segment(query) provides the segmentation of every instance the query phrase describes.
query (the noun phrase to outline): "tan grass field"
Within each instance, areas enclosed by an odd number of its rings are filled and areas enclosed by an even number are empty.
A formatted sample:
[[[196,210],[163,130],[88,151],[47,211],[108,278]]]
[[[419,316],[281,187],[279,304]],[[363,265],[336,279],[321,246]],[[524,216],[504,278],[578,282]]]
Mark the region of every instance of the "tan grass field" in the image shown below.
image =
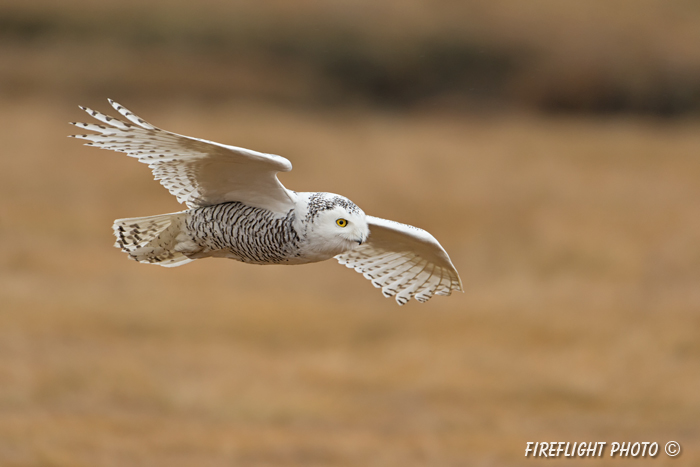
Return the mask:
[[[147,168],[122,155],[85,147],[65,136],[73,130],[66,122],[85,119],[76,104],[107,110],[106,102],[29,99],[0,101],[0,424],[0,466],[168,466],[492,466],[555,465],[523,457],[526,441],[657,441],[662,449],[656,459],[628,461],[637,465],[698,465],[700,458],[700,121],[665,122],[632,118],[601,119],[508,116],[481,118],[444,114],[300,111],[249,105],[200,106],[185,102],[121,102],[156,125],[178,132],[287,156],[296,168],[280,178],[290,189],[331,191],[347,195],[369,213],[426,228],[443,243],[461,274],[467,293],[397,307],[357,273],[331,262],[297,267],[259,267],[210,258],[174,270],[137,264],[112,247],[111,220],[180,210],[178,203],[152,179]],[[680,458],[670,460],[662,451],[667,440],[679,441],[684,449]],[[580,460],[585,465],[618,465],[620,460]]]

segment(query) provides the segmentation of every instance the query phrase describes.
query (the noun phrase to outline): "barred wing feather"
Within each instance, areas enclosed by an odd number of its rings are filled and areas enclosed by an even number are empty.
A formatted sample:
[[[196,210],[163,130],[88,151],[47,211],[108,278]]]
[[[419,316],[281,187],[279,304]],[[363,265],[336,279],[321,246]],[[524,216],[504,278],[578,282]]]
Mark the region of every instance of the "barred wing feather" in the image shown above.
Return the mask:
[[[371,216],[367,216],[370,233],[368,240],[362,245],[354,249],[336,256],[338,262],[363,274],[376,287],[381,288],[384,296],[389,297],[394,296],[399,306],[407,303],[412,297],[421,302],[425,302],[434,295],[450,295],[453,290],[463,291],[461,281],[448,255],[436,239],[426,231],[415,227]]]
[[[157,180],[182,203],[192,208],[234,201],[284,214],[294,206],[294,194],[285,188],[277,178],[277,173],[291,171],[292,165],[286,158],[182,135],[163,130],[150,124],[110,99],[110,104],[130,122],[122,121],[85,107],[80,107],[103,124],[78,123],[72,122],[74,126],[96,132],[91,134],[73,135],[73,137],[89,141],[86,145],[122,152],[148,165]]]

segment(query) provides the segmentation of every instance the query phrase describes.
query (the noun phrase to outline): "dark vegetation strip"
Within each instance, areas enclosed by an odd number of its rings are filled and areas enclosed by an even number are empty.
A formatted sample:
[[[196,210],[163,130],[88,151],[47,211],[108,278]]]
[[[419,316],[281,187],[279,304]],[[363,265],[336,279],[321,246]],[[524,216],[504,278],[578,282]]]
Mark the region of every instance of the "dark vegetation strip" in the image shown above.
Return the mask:
[[[673,116],[700,112],[700,74],[672,73],[659,69],[642,70],[643,78],[651,84],[640,90],[614,70],[599,66],[582,76],[566,78],[546,71],[547,53],[531,46],[498,44],[482,38],[447,33],[443,35],[410,33],[402,40],[390,40],[347,23],[341,25],[321,23],[318,18],[309,20],[309,24],[288,24],[283,27],[239,18],[233,21],[205,17],[190,21],[185,18],[165,18],[156,14],[122,15],[45,15],[6,11],[0,14],[0,45],[30,46],[49,42],[88,43],[98,47],[102,43],[116,43],[137,54],[146,50],[213,61],[228,67],[240,66],[242,57],[258,57],[269,62],[295,66],[308,72],[318,82],[326,84],[317,92],[303,97],[315,104],[338,105],[359,101],[383,107],[404,108],[435,102],[455,108],[529,108],[547,112],[609,113],[626,112]],[[224,96],[234,90],[222,87],[212,92]],[[184,92],[198,93],[194,87]]]

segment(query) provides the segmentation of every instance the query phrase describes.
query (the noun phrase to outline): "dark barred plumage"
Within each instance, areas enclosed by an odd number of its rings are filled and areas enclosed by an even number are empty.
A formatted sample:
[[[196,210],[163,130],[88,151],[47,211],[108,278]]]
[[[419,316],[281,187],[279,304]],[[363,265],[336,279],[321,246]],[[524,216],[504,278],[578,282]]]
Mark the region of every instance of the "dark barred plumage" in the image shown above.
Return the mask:
[[[247,206],[239,202],[230,202],[189,210],[186,222],[186,227],[189,235],[196,244],[211,251],[224,250],[229,251],[243,262],[258,264],[283,263],[299,255],[299,247],[300,239],[293,225],[295,216],[293,210],[289,211],[285,217],[280,217],[269,210]]]

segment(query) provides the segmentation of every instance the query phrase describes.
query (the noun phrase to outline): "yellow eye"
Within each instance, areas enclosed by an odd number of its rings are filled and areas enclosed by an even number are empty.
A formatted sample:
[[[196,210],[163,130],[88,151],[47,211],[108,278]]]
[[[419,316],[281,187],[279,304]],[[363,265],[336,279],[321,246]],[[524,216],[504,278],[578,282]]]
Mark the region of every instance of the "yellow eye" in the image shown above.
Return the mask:
[[[341,227],[345,227],[348,225],[348,221],[346,219],[340,218],[336,220],[336,224]]]

